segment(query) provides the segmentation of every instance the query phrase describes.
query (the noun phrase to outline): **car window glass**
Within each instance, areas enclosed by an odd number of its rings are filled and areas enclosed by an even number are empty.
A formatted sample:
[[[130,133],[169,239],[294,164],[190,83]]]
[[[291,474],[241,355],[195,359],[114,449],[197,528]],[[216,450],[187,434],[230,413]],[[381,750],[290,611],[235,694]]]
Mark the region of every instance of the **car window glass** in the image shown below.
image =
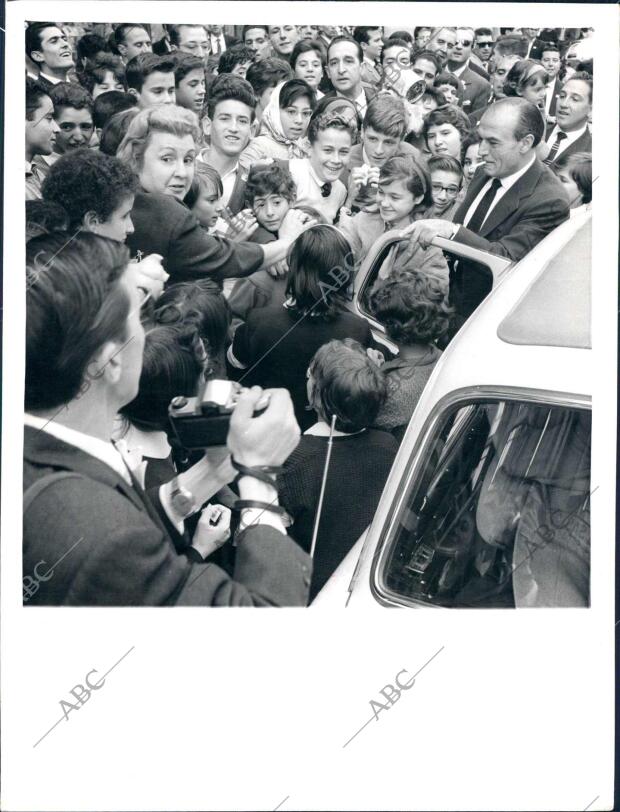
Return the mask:
[[[590,598],[590,459],[591,415],[589,410],[507,400],[468,404],[452,410],[440,421],[422,456],[423,465],[414,476],[395,522],[378,573],[378,586],[388,597],[402,603],[420,602],[448,607],[488,607],[589,606]]]

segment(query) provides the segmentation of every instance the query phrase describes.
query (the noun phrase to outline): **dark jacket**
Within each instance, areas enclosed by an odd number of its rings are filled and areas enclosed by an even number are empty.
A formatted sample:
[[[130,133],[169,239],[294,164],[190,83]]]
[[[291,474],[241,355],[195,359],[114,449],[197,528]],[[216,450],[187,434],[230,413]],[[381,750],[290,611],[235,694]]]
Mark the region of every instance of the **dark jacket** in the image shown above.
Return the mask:
[[[225,606],[240,605],[306,605],[311,567],[311,561],[295,542],[272,528],[261,526],[247,529],[238,539],[234,581],[216,565],[209,563],[191,564],[185,556],[176,554],[168,523],[155,491],[152,502],[141,490],[129,486],[112,468],[94,457],[42,431],[26,426],[24,448],[24,492],[45,475],[56,472],[68,472],[69,476],[52,478],[25,509],[23,540],[23,576],[42,573],[48,576],[29,600],[28,604],[85,606],[176,605]]]
[[[264,251],[258,244],[232,242],[224,238],[207,234],[188,208],[171,196],[140,192],[136,196],[131,215],[135,230],[126,240],[133,257],[140,251],[145,255],[156,253],[162,255],[164,268],[170,276],[169,284],[184,281],[192,281],[208,276],[220,281],[225,278],[247,276],[260,268],[264,258]]]
[[[508,191],[491,211],[477,234],[464,227],[459,228],[454,240],[516,261],[521,259],[557,226],[569,218],[569,203],[561,183],[551,170],[536,159],[531,167]],[[487,268],[460,260],[450,279],[450,299],[458,314],[466,319],[492,289],[492,274]],[[461,224],[482,187],[489,179],[481,167],[471,182],[464,200],[455,214],[453,223]]]
[[[491,84],[483,78],[469,67],[466,67],[459,77],[458,77],[464,88],[463,97],[463,111],[468,114],[477,109],[485,105],[489,97],[491,90]]]
[[[556,155],[556,157],[550,166],[555,166],[559,160],[579,152],[583,152],[592,153],[592,138],[590,130],[586,128],[585,132],[563,151]],[[551,134],[556,125],[552,125],[550,129],[549,139],[546,140],[550,147],[552,142]]]

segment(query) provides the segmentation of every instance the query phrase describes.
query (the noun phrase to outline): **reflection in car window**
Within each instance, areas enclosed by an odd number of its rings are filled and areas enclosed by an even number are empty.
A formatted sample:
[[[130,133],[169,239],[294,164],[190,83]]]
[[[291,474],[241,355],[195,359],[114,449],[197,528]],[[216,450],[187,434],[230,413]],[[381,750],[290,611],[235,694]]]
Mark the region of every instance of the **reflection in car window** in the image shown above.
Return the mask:
[[[453,409],[440,425],[424,455],[425,464],[413,481],[398,518],[379,577],[382,591],[399,602],[419,601],[447,607],[489,607],[590,606],[590,458],[591,416],[590,411],[530,403],[498,401],[472,404]]]

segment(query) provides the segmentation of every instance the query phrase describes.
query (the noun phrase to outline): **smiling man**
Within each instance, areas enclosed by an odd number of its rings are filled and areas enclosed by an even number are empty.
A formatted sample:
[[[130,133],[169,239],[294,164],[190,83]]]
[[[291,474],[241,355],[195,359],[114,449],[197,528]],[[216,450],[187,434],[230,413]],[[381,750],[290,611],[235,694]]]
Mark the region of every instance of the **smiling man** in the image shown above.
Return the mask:
[[[456,39],[453,47],[449,49],[447,65],[448,70],[460,80],[464,88],[462,108],[466,112],[470,112],[483,106],[489,97],[491,89],[490,83],[482,76],[483,70],[470,62],[474,40],[474,28],[460,27],[456,31]]]
[[[67,38],[56,23],[47,22],[31,23],[26,30],[26,54],[39,68],[38,82],[47,90],[51,89],[55,84],[66,81],[68,72],[74,67],[72,51]]]
[[[456,212],[452,223],[441,220],[420,220],[410,228],[411,251],[419,244],[427,248],[435,236],[445,237],[516,261],[522,258],[552,230],[569,217],[568,201],[561,183],[536,157],[536,148],[543,136],[544,124],[538,108],[520,96],[501,100],[491,106],[482,117],[478,131],[480,137],[479,158],[484,163],[469,185],[465,199]],[[492,273],[485,267],[460,260],[450,280],[450,301],[457,311],[456,330],[460,327],[493,288]]]
[[[208,115],[203,122],[204,133],[210,140],[210,145],[199,153],[197,161],[201,161],[217,170],[222,180],[223,189],[222,204],[228,207],[234,215],[244,209],[246,178],[239,165],[239,157],[248,144],[253,132],[252,125],[255,119],[255,110],[256,100],[250,84],[245,80],[232,74],[225,74],[215,80],[210,91],[208,102]]]
[[[275,56],[283,60],[289,61],[295,45],[300,38],[299,29],[294,25],[271,25],[268,30],[270,42]]]

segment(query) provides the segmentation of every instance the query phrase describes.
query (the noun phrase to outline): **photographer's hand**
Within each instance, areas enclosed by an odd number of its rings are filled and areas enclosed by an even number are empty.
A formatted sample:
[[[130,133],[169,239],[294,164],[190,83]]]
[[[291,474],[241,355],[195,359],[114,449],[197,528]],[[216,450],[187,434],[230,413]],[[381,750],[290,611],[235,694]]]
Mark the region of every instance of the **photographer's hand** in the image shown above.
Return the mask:
[[[192,547],[204,558],[213,553],[229,540],[231,536],[230,532],[231,510],[222,505],[209,505],[205,507],[198,522],[192,541]],[[216,524],[212,524],[212,519],[220,513]]]

